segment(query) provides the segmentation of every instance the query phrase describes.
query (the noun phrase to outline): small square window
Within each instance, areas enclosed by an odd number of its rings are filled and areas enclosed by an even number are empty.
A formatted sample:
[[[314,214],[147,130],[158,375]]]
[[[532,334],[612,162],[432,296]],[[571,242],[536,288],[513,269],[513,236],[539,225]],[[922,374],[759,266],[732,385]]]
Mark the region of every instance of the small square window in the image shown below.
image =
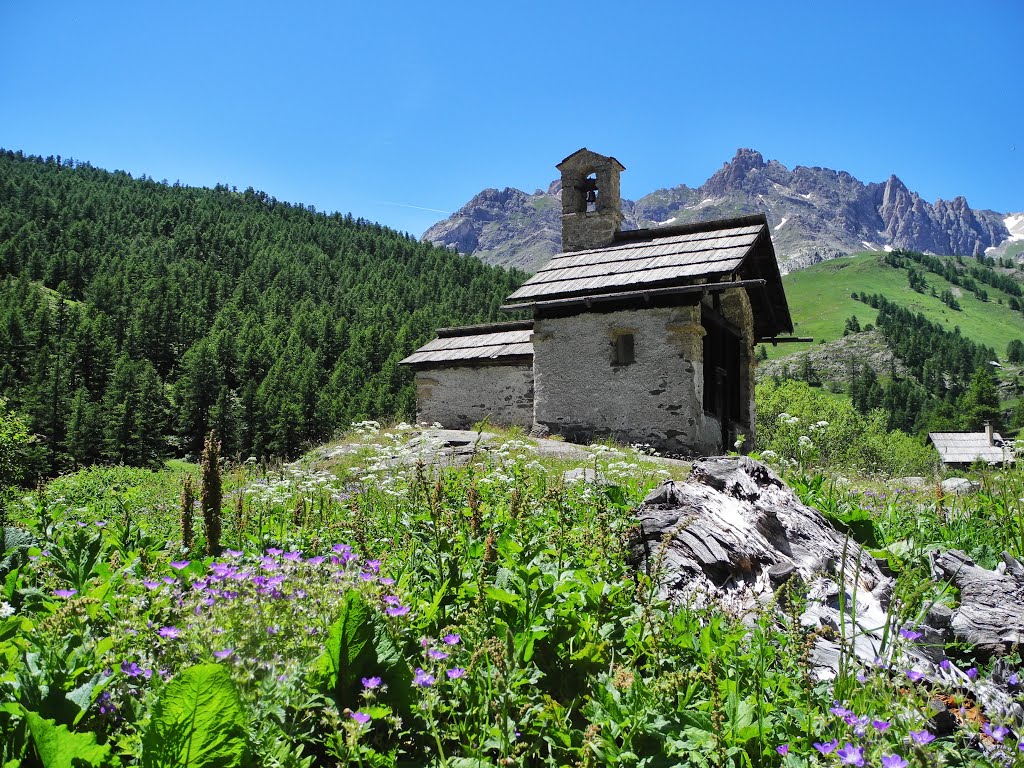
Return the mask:
[[[634,343],[634,334],[620,334],[615,337],[613,356],[613,365],[627,365],[635,362]]]

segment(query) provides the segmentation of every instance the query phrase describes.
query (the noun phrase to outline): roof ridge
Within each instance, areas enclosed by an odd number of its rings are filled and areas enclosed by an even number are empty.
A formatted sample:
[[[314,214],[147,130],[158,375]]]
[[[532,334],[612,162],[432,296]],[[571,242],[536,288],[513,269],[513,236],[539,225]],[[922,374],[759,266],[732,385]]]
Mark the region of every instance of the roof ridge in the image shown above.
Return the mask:
[[[766,214],[758,213],[724,219],[720,219],[669,226],[617,231],[613,243],[650,239],[683,234],[698,233],[745,226],[761,225],[768,226]]]

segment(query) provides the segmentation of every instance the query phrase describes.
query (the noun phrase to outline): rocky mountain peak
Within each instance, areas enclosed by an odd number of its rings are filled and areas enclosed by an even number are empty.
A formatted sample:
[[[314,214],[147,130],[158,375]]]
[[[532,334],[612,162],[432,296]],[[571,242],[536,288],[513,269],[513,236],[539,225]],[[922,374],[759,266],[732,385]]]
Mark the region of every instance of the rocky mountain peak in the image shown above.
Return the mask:
[[[755,150],[740,147],[731,161],[727,162],[701,187],[701,191],[708,195],[717,197],[733,192],[751,188],[755,182],[755,177],[766,165],[763,156]]]
[[[865,249],[904,248],[938,254],[976,255],[1011,238],[1001,213],[973,210],[962,196],[930,205],[894,174],[882,183],[864,184],[848,172],[819,167],[797,166],[791,171],[775,160],[768,161],[755,149],[741,148],[697,190],[684,185],[655,191],[635,201],[622,199],[623,229],[645,228],[723,218],[758,212],[767,216],[783,271],[789,271],[829,258]],[[422,239],[478,256],[485,261],[534,271],[561,248],[561,183],[556,179],[546,190],[529,194],[513,188],[483,190],[450,218],[431,227]]]

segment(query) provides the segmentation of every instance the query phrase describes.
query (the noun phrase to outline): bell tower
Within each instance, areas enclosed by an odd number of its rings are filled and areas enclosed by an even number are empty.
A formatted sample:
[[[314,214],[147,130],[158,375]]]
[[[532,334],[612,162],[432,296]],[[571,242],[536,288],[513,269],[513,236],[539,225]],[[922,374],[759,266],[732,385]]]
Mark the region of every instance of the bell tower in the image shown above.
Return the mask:
[[[611,244],[622,223],[619,174],[626,169],[613,157],[604,156],[583,148],[563,159],[556,167],[561,173],[562,213],[562,248],[564,252],[577,251],[603,247]]]

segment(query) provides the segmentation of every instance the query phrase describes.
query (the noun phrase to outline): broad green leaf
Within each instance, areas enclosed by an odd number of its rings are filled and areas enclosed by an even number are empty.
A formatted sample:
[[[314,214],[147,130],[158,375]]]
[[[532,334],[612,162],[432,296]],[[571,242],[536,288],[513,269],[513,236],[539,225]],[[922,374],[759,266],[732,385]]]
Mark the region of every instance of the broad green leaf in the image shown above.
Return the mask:
[[[53,720],[47,720],[34,712],[26,712],[26,718],[34,746],[44,768],[98,768],[110,764],[110,745],[97,745],[94,733],[73,733],[64,725],[57,726]]]
[[[520,597],[506,590],[499,587],[490,587],[486,589],[486,595],[489,599],[514,606],[520,606],[523,602]]]
[[[441,603],[447,594],[450,580],[446,580],[437,590],[432,601],[428,607],[422,611],[422,616],[426,622],[432,622],[438,611]]]
[[[396,645],[384,620],[357,592],[351,591],[346,596],[341,615],[331,626],[324,652],[317,662],[316,673],[340,708],[348,707],[358,709],[362,678],[378,676],[389,687],[378,697],[400,714],[409,714],[413,695],[411,669]]]
[[[0,576],[4,575],[18,564],[28,549],[36,544],[36,538],[29,532],[20,528],[9,526],[0,530]]]
[[[246,758],[245,721],[237,691],[226,667],[216,664],[203,664],[184,669],[165,687],[153,709],[151,723],[143,738],[142,765],[146,768],[197,768],[203,767],[230,768],[244,764]]]

